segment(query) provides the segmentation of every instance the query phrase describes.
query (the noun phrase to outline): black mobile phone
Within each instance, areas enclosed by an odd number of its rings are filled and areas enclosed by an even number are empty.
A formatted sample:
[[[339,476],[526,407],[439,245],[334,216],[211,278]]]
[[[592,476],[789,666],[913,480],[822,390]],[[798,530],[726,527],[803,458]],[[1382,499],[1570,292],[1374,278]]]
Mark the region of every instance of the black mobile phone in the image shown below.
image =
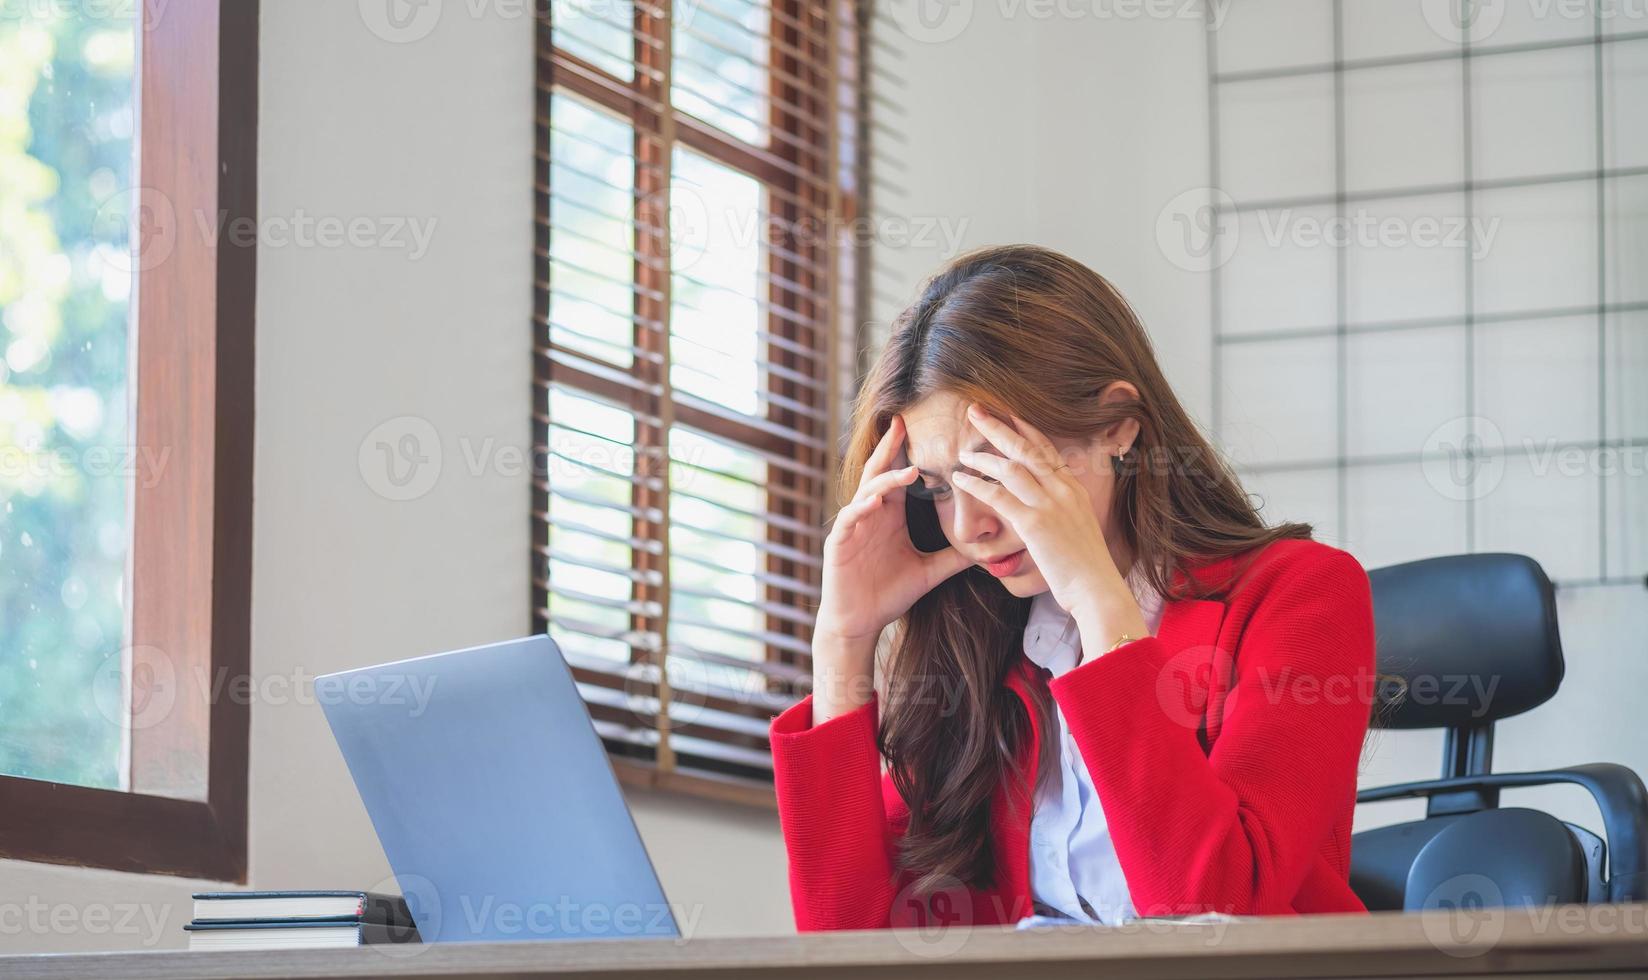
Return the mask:
[[[942,551],[950,546],[939,519],[934,502],[930,497],[907,491],[905,498],[905,507],[907,528],[912,542],[918,550],[927,553]]]
[[[939,519],[934,501],[930,495],[922,492],[922,485],[919,479],[908,487],[905,494],[905,512],[907,529],[912,542],[918,550],[927,553],[941,551],[950,546]],[[910,465],[906,454],[902,449],[894,467],[902,467]]]

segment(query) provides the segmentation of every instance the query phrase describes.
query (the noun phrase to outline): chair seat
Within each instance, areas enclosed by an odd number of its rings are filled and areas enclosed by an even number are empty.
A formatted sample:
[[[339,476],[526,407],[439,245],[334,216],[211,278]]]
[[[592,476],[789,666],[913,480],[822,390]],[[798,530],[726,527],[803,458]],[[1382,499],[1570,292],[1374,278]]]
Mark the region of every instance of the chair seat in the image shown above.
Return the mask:
[[[1381,827],[1355,834],[1352,843],[1350,882],[1352,888],[1371,912],[1403,910],[1409,872],[1420,851],[1441,831],[1466,815],[1451,815]]]
[[[1461,908],[1542,906],[1551,904],[1582,903],[1588,900],[1587,860],[1583,850],[1567,826],[1548,814],[1525,808],[1497,808],[1464,815],[1448,822],[1421,847],[1408,873],[1403,906],[1406,911]]]

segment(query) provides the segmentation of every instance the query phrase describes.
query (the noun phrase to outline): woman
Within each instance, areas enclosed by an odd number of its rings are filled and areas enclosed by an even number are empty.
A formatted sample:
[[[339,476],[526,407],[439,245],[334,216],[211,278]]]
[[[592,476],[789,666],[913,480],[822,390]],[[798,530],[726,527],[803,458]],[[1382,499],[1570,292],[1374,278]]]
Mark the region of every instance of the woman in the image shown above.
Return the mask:
[[[1373,624],[1367,574],[1349,554],[1311,540],[1308,524],[1268,526],[1167,386],[1142,325],[1106,279],[1049,249],[1014,245],[964,255],[935,277],[899,320],[859,399],[843,474],[846,503],[830,530],[813,642],[814,692],[772,722],[771,741],[796,921],[801,930],[1014,921],[1033,913],[1115,924],[1142,915],[1273,914],[1366,911],[1347,883],[1356,771],[1373,699]],[[878,637],[896,623],[878,671]]]

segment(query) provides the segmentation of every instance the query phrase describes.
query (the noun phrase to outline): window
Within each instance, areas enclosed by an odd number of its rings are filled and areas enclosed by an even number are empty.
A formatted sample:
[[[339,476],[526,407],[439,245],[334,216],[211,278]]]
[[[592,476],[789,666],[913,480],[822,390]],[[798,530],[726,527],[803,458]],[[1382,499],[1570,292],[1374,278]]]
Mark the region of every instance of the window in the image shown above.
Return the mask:
[[[0,702],[0,810],[7,814],[0,856],[243,881],[246,861],[246,707],[209,692],[246,674],[249,629],[253,249],[209,241],[198,218],[244,219],[255,202],[256,2],[171,0],[163,16],[143,17],[144,4],[29,4],[0,25],[0,365]]]
[[[623,779],[756,802],[771,801],[767,723],[810,684],[810,633],[845,392],[853,380],[861,253],[849,228],[863,204],[862,23],[851,3],[723,0],[681,6],[638,0],[633,4],[557,6],[539,28],[535,451],[533,625],[558,639]]]

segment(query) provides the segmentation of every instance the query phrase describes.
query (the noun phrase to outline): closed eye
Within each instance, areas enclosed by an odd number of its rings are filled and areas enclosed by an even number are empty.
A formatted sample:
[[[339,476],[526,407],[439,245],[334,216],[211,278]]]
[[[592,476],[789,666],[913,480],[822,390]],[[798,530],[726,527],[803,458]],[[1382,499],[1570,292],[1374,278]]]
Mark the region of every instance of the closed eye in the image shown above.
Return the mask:
[[[952,488],[935,474],[922,469],[920,479],[909,487],[907,492],[919,499],[938,500],[948,499],[952,493]],[[996,484],[997,480],[989,475],[966,466],[958,466],[956,470],[981,479],[987,483]]]

